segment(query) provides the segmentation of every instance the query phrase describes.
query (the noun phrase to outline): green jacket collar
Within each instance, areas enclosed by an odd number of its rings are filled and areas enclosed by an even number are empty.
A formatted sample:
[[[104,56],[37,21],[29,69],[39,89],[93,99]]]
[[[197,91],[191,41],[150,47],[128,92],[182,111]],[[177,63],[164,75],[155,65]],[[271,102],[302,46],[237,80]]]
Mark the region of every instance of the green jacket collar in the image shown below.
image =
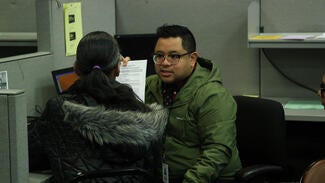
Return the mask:
[[[213,63],[209,60],[199,57],[197,60],[197,64],[195,69],[194,71],[186,83],[181,89],[177,95],[176,98],[174,105],[175,106],[181,105],[190,101],[198,89],[210,82],[217,82],[221,83],[221,80],[220,71],[216,64]],[[156,99],[158,103],[162,104],[162,93],[161,95],[162,87],[162,82],[157,75],[152,75],[154,76],[149,76],[147,79],[147,89]]]

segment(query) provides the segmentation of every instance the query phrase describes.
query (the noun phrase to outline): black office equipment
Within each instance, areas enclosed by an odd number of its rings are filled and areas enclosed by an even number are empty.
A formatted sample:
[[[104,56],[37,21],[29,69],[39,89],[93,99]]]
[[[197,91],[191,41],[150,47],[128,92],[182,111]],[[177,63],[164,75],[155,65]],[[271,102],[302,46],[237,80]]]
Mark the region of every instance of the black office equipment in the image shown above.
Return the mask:
[[[148,60],[147,67],[147,76],[154,74],[155,74],[154,65],[154,63],[152,59],[152,54],[153,54],[156,41],[156,37],[155,34],[118,34],[114,36],[118,43],[120,48],[120,51],[123,56],[127,56],[131,57],[132,60],[146,59]]]
[[[235,96],[234,98],[238,106],[237,111],[236,128],[237,126],[237,141],[239,153],[242,162],[243,168],[237,175],[237,178],[242,182],[269,182],[278,181],[284,179],[287,173],[286,154],[286,134],[284,118],[284,110],[281,103],[268,99],[240,96]]]
[[[52,76],[55,86],[57,90],[58,94],[60,94],[71,86],[78,78],[78,77],[74,71],[72,67],[68,67],[70,68],[65,68],[52,71]]]

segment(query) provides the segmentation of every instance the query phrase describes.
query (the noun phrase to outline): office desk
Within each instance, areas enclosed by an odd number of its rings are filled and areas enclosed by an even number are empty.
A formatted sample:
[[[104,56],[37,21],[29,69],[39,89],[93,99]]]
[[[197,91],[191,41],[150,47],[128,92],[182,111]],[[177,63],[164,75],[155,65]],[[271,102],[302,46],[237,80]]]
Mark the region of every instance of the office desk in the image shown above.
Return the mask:
[[[304,116],[298,119],[301,121],[286,121],[285,126],[286,124],[287,142],[287,159],[288,165],[292,173],[299,177],[303,174],[305,169],[308,165],[314,161],[325,157],[325,148],[324,143],[325,135],[324,130],[325,132],[325,123],[317,121],[303,121],[300,119],[304,119]],[[308,111],[309,114],[312,111]],[[312,119],[316,119],[313,116]]]
[[[306,99],[296,99],[288,98],[268,97],[262,97],[274,100],[279,102],[283,104],[285,115],[285,120],[288,121],[299,121],[320,122],[325,122],[325,112],[324,108],[321,104],[320,100],[318,100],[312,99],[314,100]]]
[[[290,99],[286,101],[282,101],[282,103],[284,107],[285,113],[285,117],[286,121],[306,121],[321,122],[325,122],[325,112],[324,108],[321,103],[320,100],[309,100],[307,99],[299,100]]]
[[[321,122],[325,122],[325,110],[313,109],[284,109],[285,113],[285,120],[288,121],[306,121]]]
[[[34,173],[30,172],[29,175],[28,183],[50,183],[50,178],[51,180],[52,175],[47,173]]]

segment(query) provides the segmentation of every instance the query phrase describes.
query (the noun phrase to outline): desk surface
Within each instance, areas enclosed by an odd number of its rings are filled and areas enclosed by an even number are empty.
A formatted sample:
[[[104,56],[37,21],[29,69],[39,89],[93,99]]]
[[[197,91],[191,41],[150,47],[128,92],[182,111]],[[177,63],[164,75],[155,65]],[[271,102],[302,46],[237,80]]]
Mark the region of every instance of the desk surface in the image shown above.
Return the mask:
[[[318,100],[312,99],[314,100],[306,99],[298,99],[286,98],[268,97],[262,97],[274,100],[279,102],[283,104],[285,115],[285,120],[288,121],[310,121],[321,122],[325,122],[325,112],[324,108],[321,104],[320,100]]]
[[[285,113],[285,120],[288,121],[310,121],[321,122],[325,122],[325,110],[313,109],[284,109]]]
[[[29,174],[29,178],[28,183],[49,183],[50,181],[50,177],[51,179],[52,175],[48,173],[34,173],[30,172]]]

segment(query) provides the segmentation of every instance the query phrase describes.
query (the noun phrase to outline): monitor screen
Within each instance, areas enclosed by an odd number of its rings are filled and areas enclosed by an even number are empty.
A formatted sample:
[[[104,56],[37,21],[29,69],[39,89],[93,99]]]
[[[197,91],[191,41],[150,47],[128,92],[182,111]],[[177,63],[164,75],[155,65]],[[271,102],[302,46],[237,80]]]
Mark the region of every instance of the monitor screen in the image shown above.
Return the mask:
[[[52,75],[54,82],[56,88],[58,93],[60,94],[71,86],[78,78],[78,76],[74,71],[72,67],[68,68],[66,68],[52,71]]]
[[[146,59],[148,60],[147,65],[147,72],[146,76],[150,75],[155,74],[154,65],[154,63],[152,59],[152,56],[156,42],[156,38],[155,34],[118,34],[114,36],[119,45],[121,54],[124,56],[129,56],[133,60],[141,60]]]

